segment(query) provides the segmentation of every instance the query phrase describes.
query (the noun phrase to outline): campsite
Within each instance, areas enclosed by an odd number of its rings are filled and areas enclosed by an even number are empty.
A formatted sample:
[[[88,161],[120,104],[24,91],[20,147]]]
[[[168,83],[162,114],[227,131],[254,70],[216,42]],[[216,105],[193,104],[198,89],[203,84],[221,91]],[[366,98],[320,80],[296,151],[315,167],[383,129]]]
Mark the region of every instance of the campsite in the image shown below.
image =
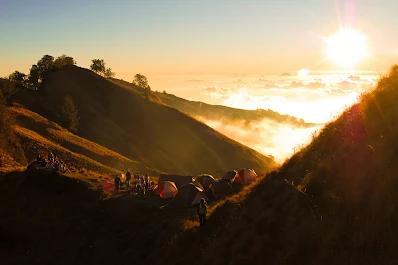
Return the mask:
[[[252,0],[129,0],[95,1],[3,0],[0,8],[0,265],[363,265],[398,265],[398,15],[398,0],[361,1],[349,0],[266,1]]]

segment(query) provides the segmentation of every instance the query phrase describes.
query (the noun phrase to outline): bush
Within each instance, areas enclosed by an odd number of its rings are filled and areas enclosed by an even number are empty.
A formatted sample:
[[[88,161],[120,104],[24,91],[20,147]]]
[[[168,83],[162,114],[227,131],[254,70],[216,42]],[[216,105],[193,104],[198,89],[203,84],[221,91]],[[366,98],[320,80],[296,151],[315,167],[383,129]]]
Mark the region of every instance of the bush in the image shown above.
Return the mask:
[[[72,65],[76,64],[76,63],[73,58],[74,57],[66,56],[65,54],[56,58],[54,62],[54,66],[57,68],[61,68],[66,66],[68,65]]]

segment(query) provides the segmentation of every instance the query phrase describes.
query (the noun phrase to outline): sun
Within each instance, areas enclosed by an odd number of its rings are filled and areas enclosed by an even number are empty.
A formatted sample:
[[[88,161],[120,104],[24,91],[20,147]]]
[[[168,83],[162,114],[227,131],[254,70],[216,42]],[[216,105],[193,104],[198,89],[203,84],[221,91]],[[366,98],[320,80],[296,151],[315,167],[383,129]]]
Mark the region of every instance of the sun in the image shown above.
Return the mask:
[[[302,69],[297,72],[297,76],[300,78],[304,78],[308,76],[309,72],[309,70],[305,68]]]
[[[366,58],[368,54],[367,49],[366,41],[366,37],[359,32],[351,29],[342,29],[334,35],[330,37],[325,39],[327,46],[327,59],[335,63],[340,66],[352,68],[356,65],[361,61]]]

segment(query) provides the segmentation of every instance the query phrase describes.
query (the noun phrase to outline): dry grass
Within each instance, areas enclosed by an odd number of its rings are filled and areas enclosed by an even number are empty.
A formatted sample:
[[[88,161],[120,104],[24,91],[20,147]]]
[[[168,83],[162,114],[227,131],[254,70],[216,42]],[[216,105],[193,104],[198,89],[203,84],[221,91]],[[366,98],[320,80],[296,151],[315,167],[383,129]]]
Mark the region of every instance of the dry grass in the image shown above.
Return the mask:
[[[76,167],[85,167],[94,171],[109,172],[119,172],[127,170],[133,171],[146,172],[155,175],[158,171],[148,168],[138,162],[127,158],[111,150],[100,145],[73,134],[57,124],[47,119],[32,111],[28,110],[17,104],[15,106],[8,108],[17,121],[18,120],[20,125],[15,127],[15,130],[29,140],[25,144],[24,148],[26,149],[29,160],[33,160],[39,151],[43,155],[50,151],[58,152],[65,154],[67,149],[77,157],[73,158],[70,155],[65,155],[64,160]]]
[[[33,157],[37,154],[37,150],[44,155],[51,151],[57,154],[65,162],[69,165],[78,168],[83,168],[81,167],[89,168],[97,172],[108,173],[110,174],[115,173],[122,173],[115,169],[108,166],[102,164],[81,154],[75,153],[53,142],[31,130],[24,128],[20,126],[15,126],[15,132],[19,134],[22,139],[24,140],[27,153],[31,153]]]
[[[167,172],[179,175],[209,173],[216,175],[223,175],[227,169],[250,167],[258,171],[263,171],[274,165],[274,161],[233,140],[228,138],[185,114],[165,105],[154,95],[148,100],[140,93],[140,89],[127,83],[111,79],[107,80],[86,69],[72,66],[54,72],[46,80],[41,98],[37,94],[22,93],[17,97],[18,101],[26,107],[56,122],[61,115],[60,106],[65,95],[70,95],[73,99],[75,105],[79,112],[80,120],[78,134],[83,138],[96,143],[119,154],[128,159],[139,162],[151,169],[155,168],[159,172]],[[140,172],[147,171],[143,168]],[[106,164],[105,160],[100,162]]]

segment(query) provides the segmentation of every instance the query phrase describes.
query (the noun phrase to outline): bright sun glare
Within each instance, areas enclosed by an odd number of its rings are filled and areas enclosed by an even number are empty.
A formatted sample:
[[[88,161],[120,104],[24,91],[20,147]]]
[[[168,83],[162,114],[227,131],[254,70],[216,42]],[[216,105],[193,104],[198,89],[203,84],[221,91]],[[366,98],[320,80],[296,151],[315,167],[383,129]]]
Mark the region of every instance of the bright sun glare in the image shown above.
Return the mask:
[[[304,78],[308,76],[309,72],[308,69],[304,69],[306,68],[302,69],[297,72],[297,76],[300,78]]]
[[[368,55],[366,43],[366,37],[360,33],[354,30],[348,29],[342,29],[337,33],[330,37],[325,39],[327,46],[327,59],[333,61],[337,64],[343,67],[353,67],[358,64],[361,60],[365,59]]]

